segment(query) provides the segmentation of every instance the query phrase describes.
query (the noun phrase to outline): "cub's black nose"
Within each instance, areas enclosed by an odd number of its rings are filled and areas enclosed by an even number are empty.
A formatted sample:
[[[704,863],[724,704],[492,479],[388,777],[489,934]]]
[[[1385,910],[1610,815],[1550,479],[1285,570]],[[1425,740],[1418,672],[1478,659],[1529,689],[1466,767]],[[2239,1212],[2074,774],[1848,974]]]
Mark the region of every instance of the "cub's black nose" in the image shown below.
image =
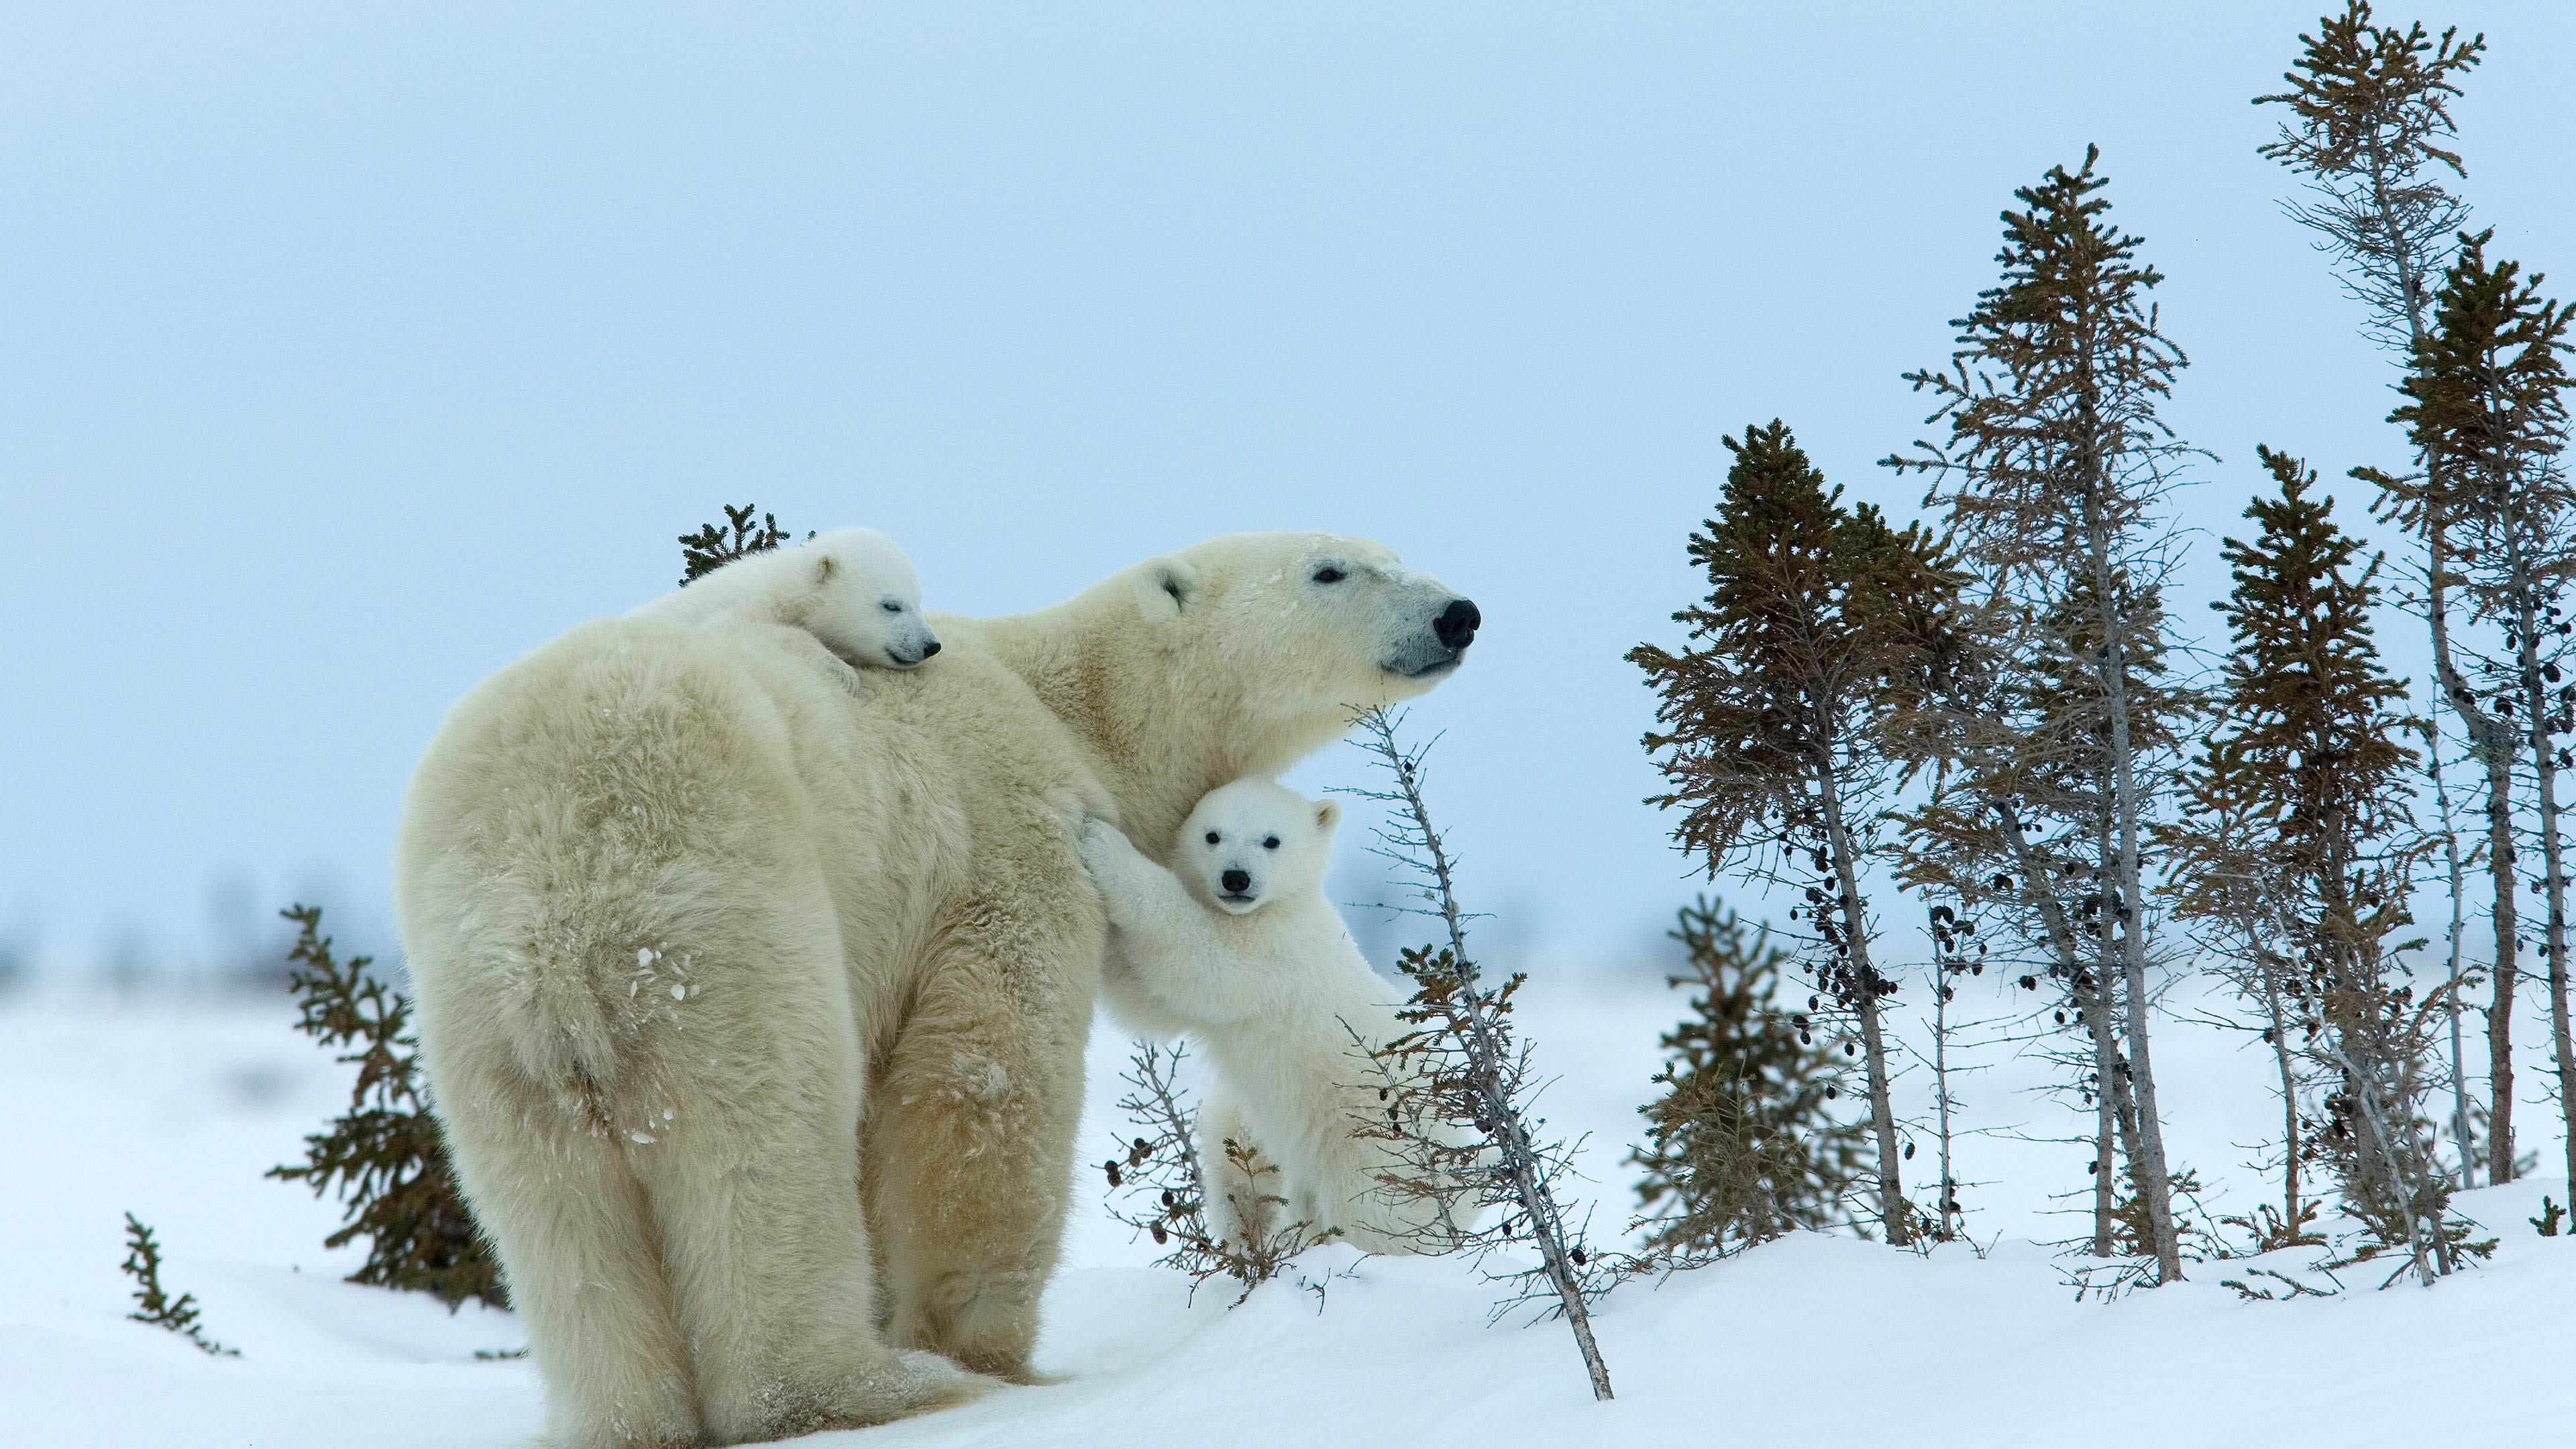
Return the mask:
[[[942,644],[934,640],[927,643],[923,648],[921,656],[924,660],[941,652]]]
[[[1248,891],[1251,879],[1247,870],[1231,869],[1222,872],[1220,880],[1224,891],[1231,894],[1242,894]]]
[[[1434,621],[1435,634],[1443,646],[1453,650],[1463,650],[1472,642],[1481,622],[1481,613],[1472,601],[1461,598],[1452,601]]]

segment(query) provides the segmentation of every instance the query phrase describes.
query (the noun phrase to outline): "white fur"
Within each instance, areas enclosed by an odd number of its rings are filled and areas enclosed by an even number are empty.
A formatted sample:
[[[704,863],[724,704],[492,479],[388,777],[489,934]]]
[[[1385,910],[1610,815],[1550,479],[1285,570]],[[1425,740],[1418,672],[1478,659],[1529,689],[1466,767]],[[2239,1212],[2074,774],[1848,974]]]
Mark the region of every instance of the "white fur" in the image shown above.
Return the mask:
[[[673,592],[631,611],[629,618],[692,625],[721,621],[771,623],[804,629],[850,666],[907,669],[918,666],[942,647],[923,616],[921,587],[915,567],[894,540],[877,530],[853,527],[833,530],[806,541],[752,553],[727,563]]]
[[[422,1059],[463,1192],[498,1253],[543,1380],[556,1449],[742,1442],[880,1422],[966,1398],[990,1384],[913,1349],[998,1377],[1031,1382],[1041,1299],[1062,1238],[1106,923],[1078,849],[1086,818],[1118,819],[1159,848],[1201,795],[1232,778],[1280,770],[1346,732],[1352,707],[1419,696],[1458,663],[1464,640],[1438,636],[1455,594],[1364,540],[1275,533],[1222,538],[1124,570],[1063,604],[1017,617],[936,620],[946,646],[934,668],[841,670],[801,628],[699,628],[653,616],[586,624],[493,676],[453,709],[414,777],[396,850],[395,909],[417,992]]]
[[[1371,970],[1323,892],[1339,806],[1310,800],[1267,780],[1246,779],[1219,788],[1201,800],[1175,836],[1169,870],[1146,858],[1116,829],[1096,820],[1086,825],[1082,850],[1113,927],[1104,996],[1121,1024],[1148,1037],[1188,1033],[1202,1043],[1216,1077],[1200,1126],[1199,1158],[1222,1233],[1239,1241],[1257,1240],[1277,1225],[1279,1212],[1225,1155],[1226,1139],[1256,1150],[1279,1171],[1265,1195],[1285,1199],[1285,1217],[1377,1253],[1415,1253],[1434,1214],[1429,1200],[1388,1192],[1380,1177],[1399,1166],[1386,1143],[1355,1135],[1362,1122],[1381,1115],[1377,1069],[1367,1057],[1407,1031],[1397,1014],[1402,995]]]

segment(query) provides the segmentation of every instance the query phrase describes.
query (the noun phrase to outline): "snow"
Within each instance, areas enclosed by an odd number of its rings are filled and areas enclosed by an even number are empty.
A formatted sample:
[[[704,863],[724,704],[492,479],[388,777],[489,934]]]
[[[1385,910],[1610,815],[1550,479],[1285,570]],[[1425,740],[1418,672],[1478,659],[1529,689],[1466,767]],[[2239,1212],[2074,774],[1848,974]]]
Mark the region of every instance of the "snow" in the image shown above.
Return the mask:
[[[2027,1239],[2066,1235],[2045,1194],[2079,1179],[2075,1146],[1976,1140],[1962,1147],[1975,1174],[2026,1185],[1969,1197],[1986,1256],[1956,1246],[1925,1256],[1846,1238],[1800,1236],[1664,1283],[1623,1287],[1595,1319],[1619,1399],[1595,1405],[1561,1324],[1487,1323],[1488,1290],[1458,1263],[1317,1252],[1301,1266],[1310,1286],[1277,1282],[1236,1308],[1221,1283],[1196,1294],[1101,1212],[1098,1169],[1081,1169],[1063,1268],[1050,1291],[1040,1365],[1063,1383],[1009,1391],[945,1414],[811,1443],[883,1446],[1363,1445],[1847,1442],[1885,1431],[1914,1446],[2062,1443],[2097,1412],[2082,1386],[2117,1368],[2141,1387],[2114,1410],[2122,1443],[2349,1445],[2562,1443],[2576,1415],[2576,1382],[2561,1368],[2576,1345],[2576,1238],[2539,1239],[2528,1225],[2549,1179],[2466,1195],[2462,1207],[2503,1242],[2493,1263],[2434,1289],[2369,1290],[2377,1274],[2347,1271],[2342,1297],[2249,1305],[2217,1282],[2245,1264],[2198,1264],[2184,1286],[2078,1302],[2058,1257]],[[454,1446],[530,1443],[540,1420],[540,1387],[528,1362],[474,1357],[524,1342],[512,1316],[343,1283],[359,1252],[320,1248],[338,1213],[298,1187],[261,1178],[343,1102],[348,1072],[294,1033],[283,1001],[0,999],[0,1243],[0,1401],[12,1446]],[[1625,1174],[1615,1167],[1675,998],[1646,988],[1592,989],[1542,980],[1525,992],[1520,1017],[1561,1080],[1547,1102],[1556,1128],[1593,1132],[1600,1226],[1625,1219]],[[2232,1165],[2267,1109],[2225,1047],[2177,1030],[2166,1064],[2177,1146],[2238,1210],[2260,1190]],[[168,1289],[197,1295],[208,1334],[243,1356],[212,1359],[170,1334],[128,1321],[120,1215],[130,1209],[160,1233]],[[1081,1161],[1096,1163],[1120,1134],[1108,1108],[1122,1047],[1105,1024],[1096,1036]],[[1978,1086],[1985,1121],[2055,1121],[2011,1091],[2012,1067]]]

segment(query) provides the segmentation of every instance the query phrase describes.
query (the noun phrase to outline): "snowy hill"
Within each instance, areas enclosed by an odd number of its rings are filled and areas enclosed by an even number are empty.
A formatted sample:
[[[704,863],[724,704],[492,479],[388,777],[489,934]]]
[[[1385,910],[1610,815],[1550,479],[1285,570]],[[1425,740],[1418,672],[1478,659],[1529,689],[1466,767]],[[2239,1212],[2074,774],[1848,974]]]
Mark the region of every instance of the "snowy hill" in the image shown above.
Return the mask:
[[[1011,1391],[955,1412],[813,1444],[1127,1446],[1141,1442],[1404,1446],[1843,1442],[1888,1435],[1914,1446],[2063,1443],[2093,1413],[2080,1386],[2107,1364],[2128,1365],[2152,1391],[2118,1408],[2120,1442],[2184,1445],[2562,1444],[2576,1428],[2576,1239],[2535,1236],[2541,1181],[2466,1195],[2462,1207],[2503,1242],[2492,1264],[2433,1290],[2368,1291],[2376,1274],[2346,1273],[2354,1291],[2329,1299],[2250,1305],[2217,1282],[2245,1265],[2197,1264],[2191,1283],[2106,1303],[2076,1300],[2058,1260],[2024,1238],[2059,1235],[2035,1171],[2063,1147],[1981,1144],[1978,1175],[2034,1179],[2021,1202],[1997,1191],[1974,1225],[2004,1238],[1983,1258],[1961,1246],[1924,1257],[1850,1239],[1800,1236],[1672,1281],[1623,1287],[1596,1320],[1619,1400],[1595,1405],[1561,1325],[1486,1324],[1488,1291],[1457,1263],[1315,1253],[1305,1274],[1323,1293],[1275,1283],[1235,1309],[1220,1284],[1196,1295],[1100,1212],[1095,1179],[1083,1180],[1039,1360],[1063,1384]],[[0,1244],[0,1441],[31,1446],[455,1446],[527,1443],[539,1424],[539,1385],[527,1363],[474,1357],[523,1342],[512,1317],[339,1282],[357,1256],[319,1248],[337,1213],[259,1172],[300,1154],[300,1138],[342,1102],[346,1072],[290,1031],[286,1008],[167,1000],[136,1006],[22,997],[0,1005]],[[1601,1226],[1625,1219],[1624,1175],[1615,1167],[1673,998],[1652,991],[1532,987],[1521,1014],[1561,1081],[1548,1101],[1557,1127],[1594,1132]],[[168,1288],[198,1295],[208,1332],[243,1356],[211,1359],[169,1334],[127,1321],[119,1223],[128,1208],[160,1230]],[[2198,1113],[2184,1096],[2175,1110],[2179,1155],[2224,1180],[2237,1113]],[[1106,1154],[1118,1043],[1105,1027],[1096,1040],[1085,1160]],[[2192,1079],[2178,1032],[2174,1081]],[[2203,1080],[2229,1066],[2213,1048]]]

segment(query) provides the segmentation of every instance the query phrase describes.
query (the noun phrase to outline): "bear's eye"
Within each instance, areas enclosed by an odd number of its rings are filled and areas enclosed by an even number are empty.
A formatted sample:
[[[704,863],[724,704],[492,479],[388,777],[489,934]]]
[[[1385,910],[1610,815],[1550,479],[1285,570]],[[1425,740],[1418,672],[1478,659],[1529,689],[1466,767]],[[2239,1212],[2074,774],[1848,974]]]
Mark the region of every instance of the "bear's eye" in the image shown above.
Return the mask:
[[[1220,841],[1220,833],[1211,831],[1206,834],[1205,839],[1206,843],[1210,845],[1217,845]]]
[[[1320,584],[1333,584],[1343,581],[1346,576],[1342,569],[1333,565],[1325,565],[1315,571],[1312,577],[1313,581]]]
[[[882,602],[883,610],[890,613],[903,613],[904,605],[896,600],[886,600]]]
[[[1280,839],[1274,835],[1265,839],[1263,843],[1265,849],[1276,850],[1280,845]]]

